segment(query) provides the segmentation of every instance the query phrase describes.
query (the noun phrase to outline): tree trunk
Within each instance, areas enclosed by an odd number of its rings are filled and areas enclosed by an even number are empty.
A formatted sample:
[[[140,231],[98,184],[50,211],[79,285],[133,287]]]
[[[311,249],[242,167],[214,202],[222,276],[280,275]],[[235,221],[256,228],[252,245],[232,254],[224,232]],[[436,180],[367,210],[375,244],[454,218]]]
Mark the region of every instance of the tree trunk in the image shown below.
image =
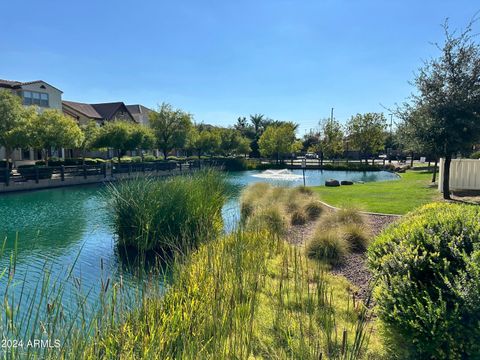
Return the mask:
[[[117,156],[118,162],[120,165],[121,161],[121,150],[119,149],[117,149]]]
[[[414,153],[412,150],[411,155],[411,162],[410,167],[413,168],[414,157]]]
[[[48,166],[49,157],[48,154],[48,150],[43,149],[41,152],[42,152],[42,157],[45,162],[45,166]]]
[[[164,157],[164,160],[167,160],[168,159],[168,155],[166,149],[162,149]]]
[[[447,200],[451,200],[450,193],[450,187],[449,182],[450,172],[450,168],[452,156],[449,153],[445,158],[443,176],[443,198]]]
[[[320,166],[323,166],[324,157],[323,150],[320,154]]]
[[[13,166],[13,158],[12,156],[13,150],[8,147],[5,147],[6,163],[6,167],[9,168],[10,160],[12,157],[12,168]]]
[[[435,159],[433,172],[432,181],[433,184],[436,180],[436,176],[437,168],[438,161],[439,160]]]

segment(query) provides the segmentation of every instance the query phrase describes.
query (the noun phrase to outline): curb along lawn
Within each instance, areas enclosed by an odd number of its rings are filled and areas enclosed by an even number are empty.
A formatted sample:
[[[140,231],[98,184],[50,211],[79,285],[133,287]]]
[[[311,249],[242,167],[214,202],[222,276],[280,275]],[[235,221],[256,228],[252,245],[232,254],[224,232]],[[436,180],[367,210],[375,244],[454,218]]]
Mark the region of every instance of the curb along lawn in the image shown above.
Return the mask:
[[[352,186],[329,187],[321,186],[312,188],[319,194],[321,200],[329,204],[337,207],[348,206],[356,207],[364,211],[392,214],[398,214],[402,215],[421,205],[437,200],[440,196],[436,189],[431,183],[432,173],[427,171],[417,171],[413,170],[400,174],[400,179],[396,181],[375,182],[362,184],[356,184]]]

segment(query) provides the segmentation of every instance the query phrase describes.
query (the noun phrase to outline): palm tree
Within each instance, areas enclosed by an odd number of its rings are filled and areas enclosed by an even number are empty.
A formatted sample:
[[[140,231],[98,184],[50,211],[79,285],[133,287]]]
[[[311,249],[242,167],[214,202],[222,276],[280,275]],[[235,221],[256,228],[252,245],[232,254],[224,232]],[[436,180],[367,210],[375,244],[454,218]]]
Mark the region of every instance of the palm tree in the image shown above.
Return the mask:
[[[262,130],[263,132],[264,119],[264,115],[262,114],[253,114],[255,115],[250,115],[250,120],[253,125],[255,130],[255,134],[258,139],[261,135]]]

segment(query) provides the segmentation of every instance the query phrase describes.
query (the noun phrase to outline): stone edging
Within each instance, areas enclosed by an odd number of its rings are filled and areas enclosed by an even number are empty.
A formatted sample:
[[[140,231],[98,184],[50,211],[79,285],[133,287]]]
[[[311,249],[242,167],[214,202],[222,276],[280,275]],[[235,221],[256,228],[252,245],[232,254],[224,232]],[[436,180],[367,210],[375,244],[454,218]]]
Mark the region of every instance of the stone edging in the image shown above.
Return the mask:
[[[368,215],[382,216],[391,217],[396,217],[400,218],[404,215],[394,214],[381,213],[371,212],[359,211],[360,213]],[[320,203],[325,206],[333,210],[339,210],[340,208],[330,205],[320,200],[319,201]]]

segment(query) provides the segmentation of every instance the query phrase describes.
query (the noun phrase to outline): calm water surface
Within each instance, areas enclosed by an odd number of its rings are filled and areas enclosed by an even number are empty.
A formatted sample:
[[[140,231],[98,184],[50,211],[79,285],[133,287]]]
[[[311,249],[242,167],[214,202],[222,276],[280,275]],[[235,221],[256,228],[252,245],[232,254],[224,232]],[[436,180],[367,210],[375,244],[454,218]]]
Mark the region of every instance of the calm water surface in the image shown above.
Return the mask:
[[[25,290],[32,290],[44,274],[46,263],[54,275],[61,276],[75,262],[74,272],[81,280],[84,291],[92,290],[92,299],[96,299],[95,295],[99,290],[100,278],[112,277],[117,278],[121,274],[125,284],[132,287],[138,282],[117,252],[115,245],[115,238],[109,223],[109,210],[104,187],[99,185],[63,188],[4,195],[0,196],[0,239],[7,238],[6,250],[0,260],[0,271],[9,265],[8,255],[13,247],[18,236],[16,278],[21,280],[25,276]],[[237,195],[241,188],[250,183],[263,181],[292,186],[303,184],[303,180],[288,181],[265,179],[251,176],[259,172],[253,171],[228,174],[229,180],[237,189],[236,194],[224,205],[223,214],[227,231],[233,228],[238,220],[239,208]],[[368,181],[396,180],[396,175],[388,172],[353,172],[309,170],[306,174],[306,185],[322,185],[326,179],[334,178],[339,180]],[[0,282],[0,295],[5,291],[5,277]],[[302,170],[293,170],[293,174],[302,174]]]

